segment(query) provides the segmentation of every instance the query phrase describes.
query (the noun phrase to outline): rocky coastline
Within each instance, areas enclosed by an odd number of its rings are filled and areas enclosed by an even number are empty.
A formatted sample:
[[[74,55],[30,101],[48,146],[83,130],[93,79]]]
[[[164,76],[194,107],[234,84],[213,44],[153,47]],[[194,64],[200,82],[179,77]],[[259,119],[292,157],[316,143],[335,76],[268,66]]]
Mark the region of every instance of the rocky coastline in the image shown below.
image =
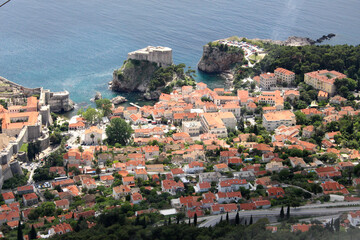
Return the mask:
[[[242,51],[236,51],[222,50],[219,46],[215,45],[213,46],[209,44],[208,44],[203,47],[203,54],[198,64],[198,69],[206,73],[221,73],[225,71],[230,70],[234,64],[243,62],[244,55]]]
[[[312,38],[305,37],[291,36],[287,39],[283,41],[279,40],[267,39],[260,39],[258,38],[250,39],[248,40],[257,41],[261,41],[261,42],[273,44],[285,46],[302,46],[315,45],[315,44],[324,42],[325,40],[329,40],[337,35],[333,34],[335,33],[331,33],[327,35],[324,35],[316,40],[310,39]]]

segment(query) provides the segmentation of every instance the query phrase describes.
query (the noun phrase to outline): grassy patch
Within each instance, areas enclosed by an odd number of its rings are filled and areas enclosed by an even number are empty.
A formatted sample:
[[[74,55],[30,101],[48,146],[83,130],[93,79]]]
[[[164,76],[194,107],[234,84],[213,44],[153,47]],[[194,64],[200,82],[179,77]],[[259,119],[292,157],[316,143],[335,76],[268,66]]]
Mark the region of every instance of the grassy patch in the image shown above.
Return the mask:
[[[265,55],[263,54],[258,54],[256,57],[255,54],[253,54],[249,56],[249,59],[253,61],[259,61],[263,59]]]
[[[28,148],[28,143],[23,143],[20,149],[21,152],[27,152]]]

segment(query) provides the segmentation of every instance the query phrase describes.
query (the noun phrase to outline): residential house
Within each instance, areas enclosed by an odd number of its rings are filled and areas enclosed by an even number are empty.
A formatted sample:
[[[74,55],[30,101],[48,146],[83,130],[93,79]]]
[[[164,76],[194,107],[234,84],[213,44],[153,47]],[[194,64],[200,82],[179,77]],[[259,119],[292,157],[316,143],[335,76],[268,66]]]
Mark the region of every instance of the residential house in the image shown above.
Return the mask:
[[[221,164],[217,164],[213,166],[215,172],[225,172],[229,171],[229,170],[228,166],[224,163],[219,163]]]
[[[22,197],[24,205],[26,206],[30,206],[34,205],[38,203],[38,196],[34,193],[27,193],[29,194],[24,194]]]
[[[139,193],[135,192],[131,194],[131,200],[130,200],[132,204],[136,204],[140,203],[143,199],[142,195]]]
[[[244,187],[245,189],[249,189],[249,185],[247,181],[244,179],[231,179],[227,180],[224,180],[219,182],[218,185],[218,191],[221,192],[227,192],[236,191],[240,189],[240,187]]]
[[[284,167],[282,163],[283,162],[279,162],[273,161],[271,162],[266,164],[266,171],[276,172],[280,172],[283,168],[284,170]]]
[[[135,174],[135,178],[137,179],[141,179],[145,181],[149,179],[148,178],[147,172],[145,168],[138,168],[140,169],[136,169],[134,170]]]
[[[238,208],[236,204],[232,203],[228,204],[215,204],[211,206],[211,213],[214,214],[219,214],[227,212],[234,212],[238,211]]]
[[[190,163],[184,167],[184,172],[190,174],[198,173],[203,171],[205,169],[204,167],[204,163],[195,161]]]
[[[175,169],[171,169],[171,173],[173,177],[178,177],[180,178],[184,176],[185,172],[184,173],[183,169],[179,168],[173,168]]]
[[[313,225],[311,224],[294,224],[296,225],[292,225],[291,228],[291,232],[299,232],[297,231],[304,232],[308,232],[310,228]]]
[[[125,185],[121,185],[119,186],[113,187],[113,194],[112,194],[116,201],[117,200],[118,200],[130,194],[131,192],[131,191],[130,187],[129,187]]]
[[[216,198],[217,202],[221,204],[224,203],[238,202],[242,197],[241,192],[237,191],[238,192],[219,192],[216,194]]]
[[[82,187],[84,188],[89,189],[87,190],[94,189],[97,187],[95,179],[91,178],[83,178],[81,179]]]
[[[142,147],[142,152],[144,152],[145,156],[145,158],[147,161],[155,159],[157,157],[159,157],[159,147],[157,146],[146,146]]]
[[[87,145],[98,144],[98,142],[102,142],[103,138],[103,130],[98,128],[99,127],[93,126],[88,129],[85,130],[82,142]]]
[[[272,187],[267,189],[268,196],[271,198],[280,198],[285,196],[285,192],[283,188],[279,187]]]
[[[338,183],[339,182],[332,181],[328,181],[321,184],[321,185],[324,194],[333,194],[340,193],[345,195],[349,194],[349,192],[343,185]]]
[[[357,212],[349,212],[347,218],[352,226],[356,227],[357,226],[360,224],[360,211],[355,211]]]
[[[123,177],[122,180],[124,185],[131,187],[134,187],[135,185],[135,180],[134,176],[126,176],[128,177]]]
[[[173,180],[164,180],[161,182],[162,190],[163,192],[167,192],[171,194],[172,195],[176,195],[177,191],[178,192],[184,191],[184,185],[181,181],[177,182]]]
[[[69,209],[69,205],[70,203],[68,199],[61,199],[63,200],[58,200],[54,202],[57,208],[60,208],[65,210]]]
[[[195,187],[194,186],[195,192],[199,193],[200,192],[206,192],[210,191],[211,187],[211,184],[208,182],[201,182],[197,183]]]
[[[17,188],[17,194],[20,195],[31,193],[35,192],[34,191],[34,189],[33,185],[25,185],[27,186],[22,186]]]
[[[56,234],[61,235],[68,233],[73,231],[72,226],[71,228],[70,224],[66,223],[60,223],[60,224],[53,226],[48,230],[48,235],[52,236]]]
[[[307,165],[303,159],[298,157],[289,157],[290,163],[293,168],[296,168],[294,167],[298,166],[302,168],[306,168],[307,166]]]
[[[302,137],[307,138],[309,138],[313,135],[314,131],[314,126],[310,125],[305,127],[304,127],[302,131]]]
[[[199,182],[210,182],[208,183],[214,182],[218,182],[221,176],[222,175],[218,172],[207,172],[205,173],[200,173],[199,176]]]
[[[15,200],[16,200],[14,195],[13,192],[4,192],[6,193],[2,193],[3,201],[4,199],[5,204],[9,204],[15,202]]]
[[[104,184],[109,186],[110,185],[114,182],[114,177],[111,175],[102,175],[104,176],[100,176],[100,181]]]

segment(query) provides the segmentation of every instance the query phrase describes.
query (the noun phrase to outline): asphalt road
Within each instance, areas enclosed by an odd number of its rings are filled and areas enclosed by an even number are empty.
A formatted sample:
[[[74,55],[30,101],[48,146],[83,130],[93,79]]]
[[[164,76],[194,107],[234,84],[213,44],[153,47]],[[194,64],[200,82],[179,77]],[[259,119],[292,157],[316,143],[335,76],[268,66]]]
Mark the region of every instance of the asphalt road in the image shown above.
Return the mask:
[[[322,207],[317,207],[313,206],[307,207],[291,208],[291,216],[323,216],[339,214],[344,212],[355,211],[360,210],[360,206],[337,207],[335,207],[339,205],[332,206],[334,204],[328,203],[330,204],[322,204],[321,203]],[[276,221],[277,216],[279,216],[280,212],[280,208],[269,209],[248,211],[239,211],[239,215],[240,219],[247,219],[252,216],[255,222],[258,219],[265,217],[269,218],[269,221],[272,222]],[[214,215],[201,218],[198,219],[199,222],[204,220],[206,221],[199,224],[199,227],[204,227],[215,226],[220,220],[222,215],[223,220],[225,220],[227,214],[221,214],[219,215]],[[236,212],[232,212],[234,213],[229,213],[229,219],[235,219]],[[326,206],[330,206],[330,208]]]

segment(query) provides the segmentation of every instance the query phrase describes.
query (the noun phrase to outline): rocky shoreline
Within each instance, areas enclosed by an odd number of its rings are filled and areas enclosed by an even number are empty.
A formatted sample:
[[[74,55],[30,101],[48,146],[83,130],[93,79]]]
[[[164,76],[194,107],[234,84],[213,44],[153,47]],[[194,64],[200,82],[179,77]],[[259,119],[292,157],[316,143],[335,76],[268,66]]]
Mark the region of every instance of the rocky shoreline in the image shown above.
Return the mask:
[[[324,35],[316,40],[310,39],[312,38],[304,37],[292,36],[288,37],[288,39],[283,41],[279,40],[267,39],[260,39],[258,38],[250,39],[248,40],[259,41],[266,43],[269,43],[278,45],[287,46],[303,46],[314,45],[318,43],[321,43],[326,40],[329,40],[337,35],[333,34],[335,33],[331,33],[327,35]]]

